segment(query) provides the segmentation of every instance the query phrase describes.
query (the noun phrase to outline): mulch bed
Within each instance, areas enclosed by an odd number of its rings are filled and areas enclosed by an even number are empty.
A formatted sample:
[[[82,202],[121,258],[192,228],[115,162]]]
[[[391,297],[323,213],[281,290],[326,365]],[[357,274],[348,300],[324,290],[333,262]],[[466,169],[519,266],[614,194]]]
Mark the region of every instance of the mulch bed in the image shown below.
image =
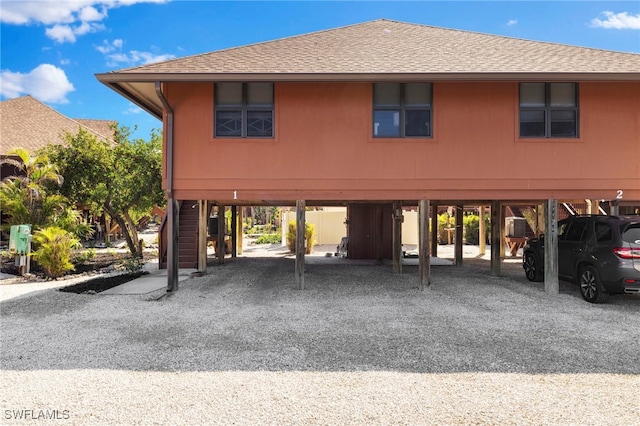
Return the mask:
[[[90,259],[75,265],[75,269],[59,279],[71,278],[82,274],[93,273],[97,272],[99,275],[84,282],[61,288],[59,290],[65,292],[69,292],[78,294],[89,293],[98,293],[125,283],[148,273],[143,271],[106,276],[101,272],[112,272],[114,265],[129,257],[129,253],[120,253],[105,251],[98,252]],[[19,272],[16,266],[13,258],[2,257],[1,272],[18,276]],[[45,273],[36,262],[32,262],[30,273],[44,279]],[[156,256],[149,253],[144,253],[144,260],[148,260]]]
[[[73,285],[65,287],[59,289],[59,291],[79,294],[92,293],[98,293],[120,285],[147,274],[147,272],[138,272],[134,273],[130,273],[106,277],[99,277]]]

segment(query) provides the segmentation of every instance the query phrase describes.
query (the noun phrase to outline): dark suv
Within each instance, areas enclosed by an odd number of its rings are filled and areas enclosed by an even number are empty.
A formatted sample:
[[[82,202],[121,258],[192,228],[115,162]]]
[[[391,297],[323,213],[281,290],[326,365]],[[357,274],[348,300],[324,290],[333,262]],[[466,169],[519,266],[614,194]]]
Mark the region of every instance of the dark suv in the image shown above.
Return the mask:
[[[592,303],[605,302],[609,294],[630,293],[640,293],[640,217],[593,216],[573,216],[558,222],[558,265],[559,277],[579,284],[581,293],[585,300]],[[529,240],[523,249],[523,265],[526,276],[530,281],[542,281],[544,276],[544,235],[539,238]]]

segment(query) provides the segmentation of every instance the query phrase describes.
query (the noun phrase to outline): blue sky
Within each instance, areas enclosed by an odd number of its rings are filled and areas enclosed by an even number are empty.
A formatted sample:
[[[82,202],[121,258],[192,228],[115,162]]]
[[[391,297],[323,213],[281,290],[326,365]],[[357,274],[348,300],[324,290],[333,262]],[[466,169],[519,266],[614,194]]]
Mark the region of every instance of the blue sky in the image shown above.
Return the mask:
[[[180,57],[358,23],[382,18],[463,30],[626,52],[640,53],[640,2],[636,1],[493,1],[406,1],[265,1],[253,2],[133,0],[48,0],[44,1],[2,0],[0,4],[0,94],[2,100],[31,95],[71,118],[109,119],[138,130],[134,136],[147,139],[151,128],[161,128],[160,122],[96,80],[94,74]]]

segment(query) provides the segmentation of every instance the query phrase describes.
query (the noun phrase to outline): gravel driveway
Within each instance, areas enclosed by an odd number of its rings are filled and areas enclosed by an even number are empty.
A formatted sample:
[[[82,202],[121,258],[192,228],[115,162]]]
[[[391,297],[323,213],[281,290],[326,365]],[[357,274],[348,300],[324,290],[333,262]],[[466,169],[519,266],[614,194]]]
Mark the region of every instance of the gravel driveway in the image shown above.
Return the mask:
[[[26,424],[18,418],[57,417],[55,424],[304,424],[557,424],[628,425],[640,424],[640,298],[627,295],[612,297],[607,305],[592,305],[583,301],[576,287],[562,282],[560,296],[546,296],[542,283],[528,283],[518,264],[505,265],[503,277],[492,277],[480,263],[432,267],[432,289],[419,292],[417,266],[405,266],[403,275],[394,274],[389,266],[330,264],[307,264],[304,291],[295,290],[293,260],[284,257],[244,258],[209,268],[209,274],[182,282],[178,294],[156,300],[160,293],[137,296],[78,295],[49,289],[1,302],[2,352],[1,392],[2,424]]]

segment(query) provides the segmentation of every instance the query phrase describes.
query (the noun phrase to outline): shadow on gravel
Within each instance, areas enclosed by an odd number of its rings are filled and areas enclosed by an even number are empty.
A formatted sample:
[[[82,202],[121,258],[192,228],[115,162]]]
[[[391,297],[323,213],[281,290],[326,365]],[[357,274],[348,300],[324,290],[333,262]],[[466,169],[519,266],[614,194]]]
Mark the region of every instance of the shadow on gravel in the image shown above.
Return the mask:
[[[393,272],[391,266],[359,265],[333,263],[306,264],[305,291],[296,290],[293,258],[238,258],[208,269],[208,274],[181,282],[179,292],[156,302],[157,294],[141,296],[104,296],[47,291],[1,303],[2,369],[7,370],[102,369],[145,371],[396,371],[422,373],[483,372],[527,373],[603,373],[640,374],[637,345],[640,340],[640,298],[632,296],[615,296],[605,306],[585,303],[574,286],[563,282],[559,296],[545,295],[542,283],[529,283],[515,265],[504,266],[504,277],[491,277],[488,266],[473,260],[462,266],[433,266],[431,289],[419,291],[417,266],[405,266],[402,276]]]

